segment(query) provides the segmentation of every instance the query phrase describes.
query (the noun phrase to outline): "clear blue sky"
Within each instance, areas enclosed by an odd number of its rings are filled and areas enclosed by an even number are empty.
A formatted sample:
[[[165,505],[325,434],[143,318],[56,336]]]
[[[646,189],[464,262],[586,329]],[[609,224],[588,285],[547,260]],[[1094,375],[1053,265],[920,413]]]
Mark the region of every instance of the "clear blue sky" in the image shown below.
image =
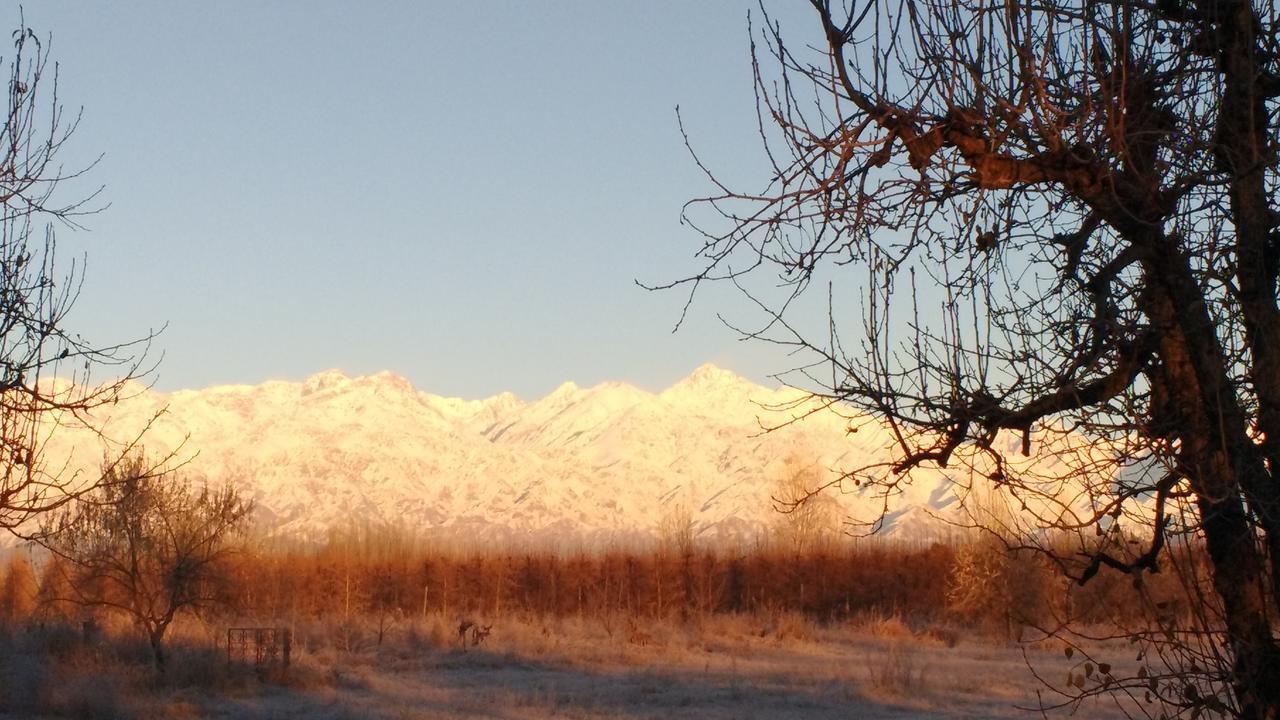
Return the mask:
[[[103,185],[111,208],[87,221],[89,232],[59,234],[64,252],[87,252],[89,272],[72,328],[96,342],[118,341],[169,323],[157,346],[165,355],[156,380],[160,390],[295,378],[334,366],[359,375],[390,368],[429,392],[475,397],[509,389],[527,398],[542,395],[567,378],[585,384],[613,378],[660,388],[709,360],[758,379],[789,364],[777,350],[739,342],[714,316],[746,312],[728,288],[702,293],[684,329],[671,335],[684,295],[643,292],[632,280],[664,281],[693,271],[697,234],[677,223],[682,202],[712,190],[681,146],[674,108],[680,105],[695,145],[708,161],[731,177],[764,179],[749,66],[746,1],[289,3],[154,2],[98,3],[40,1],[25,8],[28,25],[52,38],[63,103],[85,115],[65,160],[72,163],[105,154],[86,185]],[[794,37],[813,38],[814,20],[798,0],[776,10]]]

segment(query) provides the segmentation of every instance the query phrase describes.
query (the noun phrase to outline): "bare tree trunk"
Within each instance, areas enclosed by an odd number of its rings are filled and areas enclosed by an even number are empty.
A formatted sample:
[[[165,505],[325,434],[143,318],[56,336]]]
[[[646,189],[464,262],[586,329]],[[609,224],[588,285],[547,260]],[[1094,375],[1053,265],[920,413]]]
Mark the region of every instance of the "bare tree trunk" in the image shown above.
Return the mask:
[[[1212,566],[1214,589],[1222,601],[1227,639],[1234,659],[1233,682],[1243,718],[1280,718],[1280,662],[1268,612],[1269,580],[1266,552],[1261,549],[1246,506],[1250,474],[1267,475],[1247,431],[1247,423],[1225,369],[1222,350],[1213,331],[1213,325],[1184,256],[1170,251],[1151,260],[1154,289],[1149,293],[1147,309],[1160,333],[1161,378],[1171,402],[1162,412],[1180,428],[1180,462],[1193,490]]]
[[[152,653],[154,665],[158,673],[164,674],[167,669],[166,664],[167,658],[163,643],[163,639],[168,626],[157,624],[148,629],[148,637],[149,643]]]

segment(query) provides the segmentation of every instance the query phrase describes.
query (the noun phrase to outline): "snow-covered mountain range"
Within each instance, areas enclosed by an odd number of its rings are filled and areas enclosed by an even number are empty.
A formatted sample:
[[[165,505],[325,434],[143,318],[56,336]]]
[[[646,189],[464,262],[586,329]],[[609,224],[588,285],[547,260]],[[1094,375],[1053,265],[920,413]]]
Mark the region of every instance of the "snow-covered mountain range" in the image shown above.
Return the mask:
[[[671,529],[672,518],[690,525],[699,539],[749,541],[780,521],[775,505],[780,480],[798,465],[812,468],[811,483],[837,478],[839,472],[888,457],[889,434],[846,410],[818,409],[797,389],[760,387],[731,372],[707,364],[664,391],[655,394],[620,382],[585,388],[567,382],[539,401],[525,402],[508,392],[481,400],[446,398],[423,392],[392,372],[356,378],[332,369],[300,381],[163,393],[142,389],[94,418],[110,438],[126,442],[160,412],[142,441],[152,456],[176,450],[190,476],[237,483],[256,501],[261,522],[268,531],[319,539],[330,529],[354,522],[393,523],[417,532],[470,540],[644,543]],[[888,505],[884,533],[919,536],[939,530],[959,505],[950,474],[940,470],[919,477]],[[48,448],[49,457],[69,456],[71,465],[92,471],[103,459],[102,442],[85,432],[58,430]],[[863,487],[827,491],[842,513],[863,520],[879,515],[883,500]]]

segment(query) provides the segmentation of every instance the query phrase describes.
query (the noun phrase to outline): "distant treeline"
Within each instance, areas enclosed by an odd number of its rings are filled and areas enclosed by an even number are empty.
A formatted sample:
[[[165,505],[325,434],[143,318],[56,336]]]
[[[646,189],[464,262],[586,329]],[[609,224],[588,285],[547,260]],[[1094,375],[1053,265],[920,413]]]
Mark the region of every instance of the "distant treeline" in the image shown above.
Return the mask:
[[[1139,591],[1128,575],[1105,569],[1083,587],[1070,581],[1035,552],[1007,550],[1003,545],[981,540],[920,543],[872,539],[819,545],[800,552],[761,545],[735,551],[682,546],[640,551],[566,552],[473,551],[420,547],[393,534],[339,533],[319,548],[268,548],[242,558],[236,569],[234,604],[247,616],[283,621],[292,618],[346,616],[405,618],[431,615],[497,617],[512,614],[686,618],[716,613],[801,613],[823,623],[867,615],[897,615],[925,622],[950,622],[1008,630],[1027,625],[1052,625],[1068,617],[1088,623],[1120,622],[1140,612]],[[1147,596],[1182,597],[1181,587],[1162,587],[1159,575],[1142,587]]]
[[[365,612],[430,613],[434,612],[498,616],[516,612],[556,615],[611,613],[659,617],[694,614],[792,610],[828,619],[868,611],[932,614],[945,606],[946,582],[955,551],[947,546],[913,547],[884,545],[843,552],[812,552],[801,555],[772,552],[740,554],[709,551],[636,553],[608,552],[598,554],[422,552],[386,556],[333,545],[317,551],[258,555],[242,563],[239,604],[248,612],[269,617]]]
[[[499,618],[507,615],[584,616],[621,615],[638,618],[688,618],[718,613],[800,613],[823,623],[869,615],[895,615],[923,622],[945,622],[988,627],[1002,632],[1029,625],[1050,625],[1067,618],[1090,623],[1119,622],[1140,612],[1139,592],[1129,576],[1105,568],[1084,587],[1071,582],[1034,552],[1008,552],[1003,546],[982,540],[921,543],[870,539],[817,546],[801,552],[760,546],[734,551],[682,546],[640,551],[569,552],[472,550],[425,546],[398,532],[365,531],[333,533],[325,545],[307,545],[263,541],[235,558],[222,585],[233,614],[264,623],[286,623],[310,619],[373,618],[385,623],[430,616]],[[11,558],[0,589],[0,619],[13,620],[31,616],[71,617],[79,610],[57,600],[70,594],[55,587],[59,576],[46,560],[37,571],[19,554]],[[1161,587],[1161,576],[1153,576],[1141,591],[1176,599],[1184,594],[1176,587]]]

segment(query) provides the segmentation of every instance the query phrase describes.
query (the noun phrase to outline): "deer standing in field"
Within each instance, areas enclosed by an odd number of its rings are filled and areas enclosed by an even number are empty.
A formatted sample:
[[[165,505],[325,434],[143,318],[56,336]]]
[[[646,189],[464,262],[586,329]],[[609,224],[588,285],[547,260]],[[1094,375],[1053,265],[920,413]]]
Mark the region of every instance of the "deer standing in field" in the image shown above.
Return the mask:
[[[466,648],[468,643],[469,636],[471,646],[478,646],[487,639],[491,631],[492,624],[482,626],[470,619],[464,619],[459,622],[458,629],[458,640],[461,647]]]
[[[642,628],[633,620],[628,619],[628,642],[637,645],[645,646],[653,644],[654,640],[653,636]]]

